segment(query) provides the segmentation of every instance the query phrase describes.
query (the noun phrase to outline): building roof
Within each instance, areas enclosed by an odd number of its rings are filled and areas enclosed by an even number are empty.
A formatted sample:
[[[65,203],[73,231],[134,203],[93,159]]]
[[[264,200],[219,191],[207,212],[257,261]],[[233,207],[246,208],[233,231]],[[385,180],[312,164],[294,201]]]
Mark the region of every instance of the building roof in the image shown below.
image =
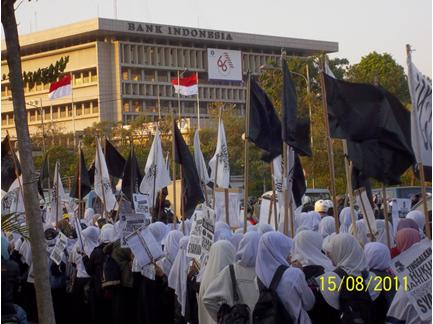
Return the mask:
[[[152,39],[168,40],[181,42],[206,44],[210,46],[237,49],[266,49],[279,51],[284,48],[289,55],[307,56],[322,53],[338,52],[338,42],[323,41],[243,33],[228,31],[211,30],[198,28],[166,25],[101,18],[92,19],[20,36],[20,44],[23,56],[34,53],[70,46],[74,44],[103,39],[107,37],[112,37],[120,40],[138,37]],[[2,60],[6,52],[4,39],[2,45]]]

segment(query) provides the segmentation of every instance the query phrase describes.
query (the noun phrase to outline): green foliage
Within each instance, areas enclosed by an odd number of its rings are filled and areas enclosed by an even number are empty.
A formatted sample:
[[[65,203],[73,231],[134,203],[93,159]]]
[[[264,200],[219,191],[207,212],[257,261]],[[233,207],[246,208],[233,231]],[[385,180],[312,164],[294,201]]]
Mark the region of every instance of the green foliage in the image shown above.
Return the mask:
[[[30,72],[23,72],[23,81],[29,84],[30,87],[33,87],[36,83],[40,82],[45,84],[55,82],[59,76],[63,73],[69,61],[69,56],[65,56],[60,58],[54,65],[51,63],[49,67],[43,68],[39,68],[38,70]]]
[[[6,233],[10,233],[12,232],[17,233],[24,237],[24,238],[29,239],[29,232],[28,225],[26,224],[22,224],[22,219],[20,222],[19,217],[21,216],[15,213],[11,213],[11,214],[2,215],[1,218],[1,228],[2,232]]]
[[[376,52],[372,52],[367,55],[362,57],[360,62],[349,67],[347,74],[347,79],[353,82],[358,82],[374,84],[377,83],[396,96],[403,104],[407,104],[410,102],[410,98],[407,79],[403,67],[396,63],[396,62],[391,55],[386,53],[380,54]]]

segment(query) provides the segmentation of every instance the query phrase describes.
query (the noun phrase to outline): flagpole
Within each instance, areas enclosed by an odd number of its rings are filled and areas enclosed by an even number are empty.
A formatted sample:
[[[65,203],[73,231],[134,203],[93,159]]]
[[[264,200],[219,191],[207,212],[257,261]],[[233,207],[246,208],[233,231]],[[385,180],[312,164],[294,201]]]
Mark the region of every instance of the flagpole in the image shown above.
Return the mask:
[[[177,205],[176,200],[176,173],[175,152],[175,124],[176,122],[174,117],[174,113],[172,110],[171,115],[173,121],[172,136],[172,153],[173,157],[172,161],[173,183],[173,206],[174,210],[173,215],[173,224],[175,230],[177,226],[176,223],[177,223],[176,210]],[[178,80],[179,78],[179,71],[178,73]]]
[[[103,199],[103,218],[106,218],[106,212],[107,214],[106,207],[105,190],[103,180],[102,170],[101,159],[99,151],[99,148],[101,148],[99,139],[97,138],[96,137],[97,143],[97,149],[98,161],[101,178],[101,188]]]
[[[58,224],[59,212],[59,175],[59,162],[57,159],[56,164],[56,171],[57,171],[55,175],[56,179],[55,180],[56,185],[55,186],[56,192],[55,190],[56,202],[56,207],[55,205],[56,211],[56,225]]]
[[[215,188],[217,188],[218,187],[217,182],[218,169],[219,159],[219,154],[217,154],[216,157],[216,161],[215,174],[213,190],[213,207],[215,210],[216,204],[216,199]]]
[[[342,141],[343,145],[343,150],[345,167],[347,191],[349,198],[350,211],[353,233],[353,235],[356,235],[357,231],[356,223],[356,219],[355,215],[354,206],[353,201],[354,203],[353,195],[351,173],[352,175],[352,166],[348,158],[348,153],[347,140],[343,139]],[[338,207],[334,206],[334,209]]]
[[[198,82],[199,78],[198,80],[198,72],[196,72],[197,86],[197,93],[196,97],[197,101],[197,129],[200,130],[200,104],[199,97]]]
[[[79,170],[78,171],[78,197],[79,201],[78,202],[78,215],[79,219],[82,219],[82,214],[83,216],[82,209],[82,200],[81,183],[82,179],[81,178],[82,169],[81,158],[81,140],[78,144],[78,157],[79,161],[78,166]]]
[[[248,179],[249,169],[249,128],[250,108],[251,74],[249,70],[247,73],[247,82],[246,97],[245,120],[245,131],[244,154],[244,159],[245,163],[244,170],[244,224],[243,229],[245,234],[247,231],[247,223],[248,201],[248,187],[249,183]]]
[[[73,123],[73,127],[74,137],[73,144],[74,142],[74,147],[76,147],[76,126],[75,122],[76,116],[76,107],[74,106],[73,93],[73,85],[74,81],[72,73],[71,76],[71,101],[72,111],[73,117],[72,115]]]
[[[432,236],[429,217],[428,216],[427,196],[426,191],[425,180],[424,167],[421,158],[420,161],[417,161],[417,164],[419,171],[421,186],[421,191],[423,203],[424,214],[425,220],[425,224],[427,237],[431,240]],[[409,84],[409,88],[412,89],[411,78],[412,73],[411,54],[412,50],[410,44],[406,44],[406,49],[408,64],[408,70],[409,78],[408,76]],[[420,157],[419,149],[420,145],[419,133],[416,130],[416,148],[417,152],[416,153],[417,157]],[[414,104],[414,100],[412,100],[412,109],[415,109]],[[411,98],[413,96],[411,90]]]
[[[332,140],[330,136],[330,132],[328,116],[328,111],[326,93],[325,89],[324,76],[323,76],[325,65],[325,54],[322,55],[321,63],[322,73],[320,73],[320,78],[322,98],[323,109],[324,115],[324,120],[327,133],[326,139],[327,141],[327,149],[329,164],[328,163],[331,180],[330,187],[334,206],[333,210],[336,227],[336,233],[339,234],[339,223],[337,205],[336,196],[335,179],[335,175],[334,158],[332,146]]]
[[[359,200],[361,204],[361,207],[363,211],[364,218],[367,224],[368,228],[369,231],[372,237],[371,241],[376,241],[376,239],[371,226],[364,203],[364,202],[361,196],[362,192],[362,190],[358,190]]]
[[[274,171],[273,162],[272,160],[270,164],[271,170],[271,178],[272,192],[272,196],[273,198],[271,202],[274,206],[274,213],[275,230],[278,230],[278,221],[276,198],[277,199],[275,187]]]

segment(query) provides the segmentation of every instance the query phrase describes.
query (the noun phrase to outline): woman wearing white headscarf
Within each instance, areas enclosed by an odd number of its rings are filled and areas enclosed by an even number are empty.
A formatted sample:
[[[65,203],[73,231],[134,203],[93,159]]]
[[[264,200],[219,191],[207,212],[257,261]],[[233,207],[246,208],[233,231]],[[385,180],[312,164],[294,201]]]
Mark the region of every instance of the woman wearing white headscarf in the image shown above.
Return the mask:
[[[356,231],[355,236],[359,243],[363,246],[366,244],[370,241],[368,229],[366,223],[364,219],[361,219],[356,221],[355,225],[356,227]],[[351,226],[350,224],[348,233],[353,233],[354,231],[352,224]]]
[[[167,278],[169,274],[179,249],[179,242],[183,236],[182,232],[178,230],[171,230],[168,234],[164,241],[164,257],[160,260],[157,263],[163,271]]]
[[[209,314],[205,308],[203,298],[207,289],[211,283],[220,272],[224,268],[228,265],[233,263],[235,259],[235,254],[236,252],[233,246],[230,242],[225,240],[220,240],[222,241],[215,242],[211,247],[207,264],[201,281],[198,300],[198,313],[199,323],[211,324],[216,322]]]
[[[89,226],[81,232],[81,241],[79,238],[72,249],[71,261],[76,267],[77,271],[76,278],[74,282],[72,290],[73,290],[74,305],[75,309],[80,309],[80,312],[73,313],[73,316],[77,316],[74,320],[75,322],[86,323],[90,321],[91,313],[90,305],[85,303],[85,294],[84,290],[91,278],[87,272],[83,260],[84,256],[89,257],[98,243],[100,229],[94,226]]]
[[[158,222],[153,223],[149,225],[149,229],[152,234],[156,240],[157,242],[161,244],[163,240],[166,236],[168,234],[169,230],[166,225],[162,222],[156,221]]]
[[[107,223],[102,226],[99,236],[99,245],[94,248],[90,255],[83,255],[82,260],[86,271],[91,278],[90,280],[89,303],[91,311],[91,318],[92,322],[99,322],[97,321],[105,322],[110,321],[111,315],[107,310],[111,308],[111,302],[105,298],[102,289],[102,283],[104,279],[103,270],[104,262],[106,258],[106,254],[104,252],[104,248],[110,243],[114,241],[114,225]],[[90,227],[83,231],[83,236],[85,236],[84,232],[93,227]],[[91,232],[95,232],[93,228]]]
[[[265,223],[260,223],[256,225],[257,231],[260,235],[262,235],[267,232],[274,231],[274,229],[272,225]]]
[[[310,282],[310,288],[315,297],[315,303],[313,308],[308,313],[310,318],[313,323],[320,323],[325,317],[329,323],[338,322],[339,316],[339,312],[327,304],[317,286],[317,278],[326,272],[332,271],[333,265],[331,261],[322,251],[322,236],[317,232],[309,230],[304,230],[296,235],[293,242],[294,243],[292,261],[300,263],[306,278],[307,282]]]
[[[179,244],[179,249],[168,277],[168,286],[174,290],[177,297],[177,300],[181,307],[181,315],[185,316],[186,305],[187,297],[187,278],[190,258],[186,256],[189,236],[185,236],[180,239]]]
[[[236,251],[238,250],[241,239],[242,241],[243,235],[244,234],[238,233],[234,233],[229,239],[229,240],[233,245],[234,246]]]
[[[258,247],[260,236],[257,232],[247,232],[240,242],[238,251],[236,254],[236,261],[233,265],[239,297],[239,303],[248,305],[250,309],[250,322],[254,307],[258,298],[258,288],[255,279],[256,279],[255,266]],[[210,316],[216,321],[219,308],[225,303],[232,307],[235,303],[233,295],[232,283],[230,273],[230,269],[228,266],[223,269],[211,283],[207,289],[203,297],[203,302]]]
[[[386,245],[388,244],[387,239],[387,234],[385,226],[385,220],[380,219],[376,219],[376,226],[378,233],[378,234],[375,241],[380,242]],[[391,248],[395,246],[395,242],[393,229],[392,225],[388,220],[389,229],[390,245]]]
[[[417,210],[412,210],[414,211],[410,211],[406,216],[407,219],[411,219],[415,221],[417,224],[420,232],[421,238],[422,240],[425,236],[424,231],[425,222],[425,218],[423,213]]]
[[[347,233],[349,232],[349,228],[352,223],[351,216],[350,207],[344,207],[341,211],[339,217],[340,226],[339,231],[341,233]],[[355,217],[356,219],[356,215],[355,213]]]
[[[276,290],[278,296],[291,318],[292,322],[297,323],[311,323],[310,319],[307,313],[314,305],[314,296],[306,282],[304,273],[299,268],[290,267],[289,261],[292,242],[288,237],[279,232],[268,232],[263,235],[260,240],[259,245],[256,264],[256,273],[259,280],[265,287],[269,288],[275,273],[280,266],[283,265],[288,267],[282,276]]]
[[[322,236],[324,238],[336,232],[335,220],[334,217],[330,216],[325,216],[320,220],[318,231]]]

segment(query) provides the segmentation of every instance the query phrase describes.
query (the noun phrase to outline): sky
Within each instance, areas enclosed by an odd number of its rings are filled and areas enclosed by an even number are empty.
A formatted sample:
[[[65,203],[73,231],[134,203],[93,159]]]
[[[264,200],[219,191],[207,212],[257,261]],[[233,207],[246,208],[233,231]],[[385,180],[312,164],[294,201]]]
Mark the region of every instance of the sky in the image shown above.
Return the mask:
[[[176,25],[269,35],[331,41],[339,42],[339,51],[331,57],[347,58],[352,65],[358,63],[362,57],[373,51],[380,53],[389,53],[398,63],[406,68],[406,44],[410,44],[415,50],[412,54],[413,61],[421,72],[432,77],[432,0],[267,0],[182,0],[178,1],[162,0],[117,0],[117,19]],[[19,33],[25,34],[96,17],[115,18],[115,1],[108,0],[17,0],[18,9],[16,11]]]

